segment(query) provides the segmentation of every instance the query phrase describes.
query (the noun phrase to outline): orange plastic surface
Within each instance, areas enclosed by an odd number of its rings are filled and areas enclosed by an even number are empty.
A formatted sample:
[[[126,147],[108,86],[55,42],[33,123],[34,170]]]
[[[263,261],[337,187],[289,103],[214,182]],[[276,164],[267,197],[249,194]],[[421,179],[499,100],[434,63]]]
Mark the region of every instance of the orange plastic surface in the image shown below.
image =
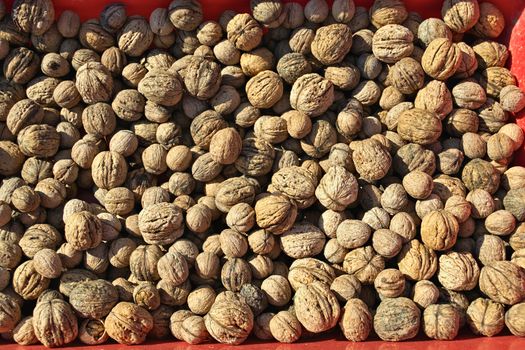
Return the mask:
[[[384,342],[376,339],[361,343],[353,343],[346,340],[337,332],[311,339],[293,344],[265,343],[252,340],[240,346],[231,346],[214,343],[195,345],[191,345],[178,341],[154,342],[132,347],[141,350],[168,350],[237,349],[264,350],[268,349],[289,350],[525,350],[525,339],[506,334],[490,338],[475,337],[467,332],[453,341],[436,341],[420,338],[409,342],[395,343]],[[508,44],[511,54],[508,65],[511,70],[516,76],[520,87],[525,89],[525,0],[490,0],[504,13],[506,20],[506,31],[502,34],[500,41]],[[92,18],[96,18],[105,5],[109,3],[118,2],[126,4],[129,15],[141,15],[147,17],[157,7],[168,7],[170,0],[54,0],[57,16],[62,11],[68,9],[77,12],[83,21]],[[206,19],[217,19],[224,10],[231,9],[239,12],[244,11],[249,11],[249,0],[200,0]],[[442,0],[404,0],[408,10],[417,12],[424,17],[440,17],[440,12]],[[94,349],[111,350],[130,349],[130,347],[117,344],[105,344],[97,347],[75,346],[62,349],[72,348],[80,350],[90,350]],[[14,344],[0,343],[0,350],[43,350],[43,346],[39,345],[24,347]],[[517,153],[514,160],[515,165],[525,165],[525,146]],[[515,117],[517,122],[525,131],[525,110]],[[368,7],[372,4],[373,0],[354,0],[355,5]],[[295,0],[295,2],[306,4],[306,0]],[[5,0],[8,7],[14,0]],[[287,3],[291,0],[282,0]]]

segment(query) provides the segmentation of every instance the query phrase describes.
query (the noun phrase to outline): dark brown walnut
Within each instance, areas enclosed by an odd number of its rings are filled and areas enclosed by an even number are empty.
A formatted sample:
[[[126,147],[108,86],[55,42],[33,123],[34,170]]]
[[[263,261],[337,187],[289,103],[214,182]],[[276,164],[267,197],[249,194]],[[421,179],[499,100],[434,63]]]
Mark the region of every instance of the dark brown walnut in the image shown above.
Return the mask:
[[[433,304],[426,307],[423,314],[422,323],[423,330],[429,338],[440,340],[451,340],[457,337],[460,326],[460,310],[452,304]]]
[[[297,318],[304,328],[310,332],[319,333],[335,327],[339,319],[341,312],[339,303],[334,295],[330,290],[328,286],[320,282],[315,282],[301,287],[297,289],[294,299],[294,306]]]
[[[412,339],[418,334],[420,328],[421,312],[415,303],[411,300],[404,297],[398,298],[384,299],[378,307],[374,319],[374,329],[377,334],[382,340],[391,341],[400,341]]]
[[[79,68],[76,74],[76,87],[84,102],[90,104],[98,102],[105,102],[109,101],[113,92],[113,80],[109,71],[101,63],[95,62],[89,62]]]
[[[289,230],[294,223],[297,216],[297,207],[288,197],[278,194],[268,194],[268,195],[258,200],[255,205],[255,214],[257,225],[261,228],[269,231],[275,234],[281,234]]]
[[[17,267],[13,274],[13,290],[25,300],[34,300],[38,298],[43,291],[47,289],[50,283],[50,279],[45,278],[36,271],[32,259],[23,263]]]
[[[412,94],[416,92],[423,87],[425,74],[419,62],[412,58],[408,57],[402,59],[395,64],[391,69],[390,73],[393,85],[399,91],[404,94]]]
[[[450,39],[444,38],[436,38],[427,47],[422,57],[422,66],[425,72],[430,76],[435,79],[443,81],[455,74],[462,61],[461,53],[458,47]]]
[[[373,53],[380,61],[391,64],[396,62],[403,58],[411,55],[414,49],[413,41],[414,37],[413,33],[406,27],[396,24],[388,24],[379,28],[374,34],[372,42],[372,49]]]
[[[361,177],[368,181],[376,181],[386,176],[392,164],[392,157],[379,141],[371,139],[368,139],[363,141],[358,142],[352,155],[353,160],[356,170]]]
[[[130,345],[143,343],[147,335],[153,329],[153,317],[143,308],[128,302],[120,302],[114,307],[106,318],[104,322],[107,334],[113,339],[122,344]]]
[[[57,299],[47,301],[38,303],[33,312],[33,325],[35,334],[39,342],[48,347],[58,347],[63,346],[72,342],[77,338],[78,332],[78,323],[76,315],[70,305],[65,301]]]
[[[334,91],[333,84],[328,80],[315,73],[309,73],[311,74],[306,74],[297,79],[293,85],[290,94],[290,103],[293,108],[306,114],[312,117],[318,116],[324,113],[330,106],[333,102],[334,98]]]
[[[481,159],[474,159],[466,164],[462,172],[462,179],[465,185],[469,190],[482,189],[487,191],[492,194],[495,193],[500,183],[500,174],[491,163]]]
[[[483,38],[497,38],[502,32],[505,26],[505,20],[503,15],[497,7],[491,3],[480,3],[479,6],[479,13],[480,13],[478,22],[474,26],[471,30],[472,33],[477,36]]]
[[[47,53],[55,52],[59,51],[60,46],[63,39],[62,35],[58,32],[56,24],[53,24],[46,32],[41,35],[31,35],[31,44],[38,52]]]
[[[244,259],[240,258],[229,258],[224,264],[221,270],[221,280],[222,284],[228,291],[239,292],[242,286],[245,284],[251,283],[252,279],[252,275],[251,271],[250,266]]]
[[[245,13],[243,14],[237,14],[229,21],[226,29],[228,40],[232,42],[237,49],[244,51],[250,51],[259,45],[262,39],[263,33],[261,26],[257,22],[251,15]]]
[[[226,121],[222,118],[220,114],[212,110],[207,110],[195,117],[192,122],[190,126],[190,131],[192,138],[196,145],[202,148],[207,149],[209,148],[211,141],[213,137],[218,131],[227,127]]]
[[[116,287],[104,280],[97,280],[93,281],[80,282],[71,292],[69,296],[69,301],[74,310],[83,318],[97,319],[101,319],[109,314],[109,313],[118,301],[118,293]]]
[[[107,31],[99,21],[95,19],[91,19],[83,23],[80,28],[79,33],[79,40],[81,44],[85,47],[93,50],[97,52],[101,53],[105,50],[115,45],[115,39],[111,33]]]
[[[91,171],[94,183],[100,188],[109,189],[120,186],[125,182],[127,174],[127,166],[124,157],[118,153],[109,151],[105,151],[96,155],[91,166]]]
[[[385,266],[385,261],[383,257],[376,252],[374,250],[371,246],[364,246],[366,247],[357,248],[350,251],[345,257],[343,264],[343,268],[347,273],[355,275],[362,284],[372,284],[379,272],[383,270]]]
[[[202,21],[203,17],[203,12],[201,6],[199,2],[194,0],[176,0],[171,2],[168,8],[169,14],[169,18],[174,27],[181,30],[187,31],[191,31],[196,29]]]
[[[2,160],[0,168],[0,175],[7,176],[14,175],[20,171],[24,163],[25,157],[19,148],[18,145],[10,141],[0,141],[0,159]]]
[[[218,295],[213,305],[208,313],[204,318],[206,328],[212,337],[220,343],[235,345],[240,344],[246,340],[253,329],[254,317],[249,305],[244,301],[242,297],[232,292],[226,291]]]
[[[275,156],[275,152],[270,143],[262,139],[249,137],[244,139],[242,143],[242,149],[240,154],[234,164],[235,164],[236,169],[246,176],[260,176],[268,174],[271,170]]]
[[[82,211],[71,214],[65,224],[65,237],[68,243],[71,244],[74,249],[82,251],[97,247],[100,243],[102,239],[102,225],[99,219],[91,213],[87,211]]]
[[[9,112],[16,102],[21,100],[26,96],[20,85],[13,83],[9,82],[6,80],[0,80],[0,120],[5,122]]]
[[[57,28],[61,35],[66,38],[72,38],[77,36],[81,24],[79,15],[71,10],[64,10],[60,16],[57,20]]]
[[[182,235],[182,215],[180,210],[174,204],[168,203],[158,203],[143,209],[139,214],[138,223],[140,231],[145,241],[150,244],[159,244],[164,245],[172,243],[179,237]]]
[[[404,245],[398,257],[398,268],[408,279],[419,281],[429,279],[435,274],[438,266],[438,262],[436,254],[433,250],[427,247],[417,240],[413,239]]]
[[[352,44],[352,34],[350,28],[344,24],[332,24],[319,28],[316,32],[314,39],[311,44],[311,49],[313,56],[319,60],[322,64],[329,65],[340,63],[348,53],[350,51]]]
[[[9,82],[17,84],[26,84],[33,78],[34,78],[40,66],[40,61],[39,57],[35,52],[24,47],[13,49],[5,59],[3,65],[3,72],[5,77]]]
[[[280,237],[281,249],[286,255],[296,259],[299,259],[308,257],[312,257],[320,253],[323,249],[326,239],[326,238],[323,232],[315,226],[306,222],[299,222],[294,225]]]
[[[474,289],[477,285],[480,271],[476,261],[471,253],[464,253],[450,252],[443,255],[439,258],[439,265],[438,278],[441,284],[447,289],[455,291],[465,291]]]
[[[445,0],[442,6],[441,14],[445,23],[455,32],[460,33],[464,33],[476,25],[480,16],[480,11],[478,2],[475,0]]]
[[[150,28],[148,21],[144,18],[140,16],[131,16],[121,30],[118,39],[118,46],[126,55],[133,57],[137,57],[143,54],[150,46],[153,41],[154,35]]]
[[[398,134],[404,139],[410,142],[425,145],[431,144],[438,140],[442,132],[442,125],[440,120],[435,113],[415,108],[403,112],[399,118],[398,123]]]
[[[501,304],[488,299],[481,298],[477,298],[469,305],[466,311],[466,316],[469,327],[474,334],[486,336],[492,336],[496,335],[502,331],[505,325],[504,315],[505,313],[504,306]]]
[[[299,78],[303,75],[311,73],[312,69],[311,65],[303,54],[294,52],[292,53],[287,53],[278,61],[276,69],[279,74],[288,84],[292,84]]]
[[[496,302],[508,305],[513,305],[522,301],[525,295],[525,290],[523,287],[525,283],[525,274],[522,268],[509,261],[494,261],[484,266],[481,270],[479,282],[480,290],[491,299]]]
[[[358,188],[357,181],[354,176],[343,167],[339,166],[331,166],[320,181],[315,193],[317,198],[324,207],[336,211],[343,211],[350,205],[357,200]]]
[[[178,104],[182,97],[182,86],[178,76],[170,71],[162,70],[153,70],[147,73],[138,85],[138,91],[150,101],[165,106],[174,106]]]
[[[104,322],[101,320],[93,320],[85,319],[79,326],[79,331],[78,338],[83,344],[90,345],[99,345],[104,343],[108,340],[109,336],[105,330]]]

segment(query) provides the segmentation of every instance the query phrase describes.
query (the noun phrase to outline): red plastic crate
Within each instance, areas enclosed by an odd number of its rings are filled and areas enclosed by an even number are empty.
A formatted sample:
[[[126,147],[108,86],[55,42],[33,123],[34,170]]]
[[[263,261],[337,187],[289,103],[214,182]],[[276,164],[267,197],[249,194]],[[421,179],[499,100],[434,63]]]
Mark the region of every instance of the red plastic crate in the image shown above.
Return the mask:
[[[142,350],[169,350],[236,349],[240,348],[254,350],[276,349],[281,350],[442,350],[525,350],[525,338],[513,337],[507,330],[501,335],[490,338],[474,336],[465,330],[453,341],[434,341],[421,336],[411,341],[396,343],[380,341],[377,337],[361,343],[348,342],[339,332],[330,332],[311,339],[305,339],[293,344],[283,344],[275,342],[262,342],[252,338],[241,346],[231,346],[212,342],[198,345],[191,345],[171,339],[162,342],[154,341],[133,347]],[[506,28],[499,41],[508,45],[511,54],[507,65],[516,77],[521,88],[525,90],[525,0],[477,0],[481,2],[490,2],[498,6],[505,16]],[[141,15],[147,17],[155,9],[161,7],[167,8],[171,0],[53,0],[57,16],[64,10],[71,10],[78,13],[82,21],[97,17],[106,4],[117,2],[126,4],[128,15]],[[201,0],[205,19],[217,19],[224,10],[229,9],[239,12],[250,12],[249,0]],[[404,0],[408,10],[417,12],[423,17],[441,17],[440,12],[443,0]],[[62,349],[92,350],[90,349],[113,350],[130,349],[130,347],[113,343],[96,346],[73,345]],[[13,344],[0,343],[0,350],[40,350],[45,349],[42,345],[24,346]],[[525,166],[525,143],[515,155],[514,164]],[[515,116],[517,122],[525,131],[525,110]],[[370,7],[374,0],[354,0],[356,6]],[[286,2],[297,2],[305,4],[308,0],[282,0]],[[5,0],[9,8],[14,0]]]

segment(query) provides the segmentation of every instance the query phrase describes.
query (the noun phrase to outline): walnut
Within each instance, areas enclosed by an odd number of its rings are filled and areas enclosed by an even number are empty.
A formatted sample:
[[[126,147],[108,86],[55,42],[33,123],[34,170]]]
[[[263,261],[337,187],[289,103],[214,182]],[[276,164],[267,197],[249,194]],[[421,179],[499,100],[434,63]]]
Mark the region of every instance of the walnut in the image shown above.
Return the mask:
[[[249,306],[238,296],[231,292],[223,292],[217,296],[215,302],[208,313],[204,318],[206,328],[212,337],[220,343],[235,345],[244,342],[249,335],[253,328],[254,320],[253,314]]]
[[[511,333],[517,336],[523,336],[524,332],[524,327],[522,317],[523,308],[524,304],[520,303],[509,308],[505,314],[505,325],[510,329]]]
[[[273,144],[281,143],[288,138],[287,125],[287,121],[283,118],[276,116],[264,116],[259,118],[254,125],[254,132],[255,136],[265,140],[270,143]]]
[[[290,266],[288,277],[290,284],[295,291],[300,287],[311,283],[317,281],[330,285],[335,278],[335,273],[332,267],[325,262],[312,258],[296,259]]]
[[[281,311],[273,316],[269,322],[269,326],[271,334],[277,341],[284,343],[292,343],[298,340],[301,336],[302,332],[302,328],[301,324],[295,316],[295,315],[288,311]]]
[[[51,279],[60,277],[63,268],[62,263],[58,254],[52,249],[45,248],[40,250],[35,254],[33,259],[34,263],[34,267],[37,272],[44,277]]]
[[[357,171],[361,177],[368,181],[373,181],[378,180],[386,176],[392,162],[392,158],[386,149],[377,141],[372,139],[368,139],[358,143],[356,148],[353,153],[352,157]]]
[[[402,248],[403,240],[401,236],[394,232],[388,229],[379,229],[374,232],[372,236],[372,245],[375,251],[380,255],[386,258],[390,258],[396,256]]]
[[[506,46],[493,41],[481,41],[475,44],[472,48],[476,55],[478,65],[481,69],[485,69],[491,67],[504,67],[509,56],[509,52]]]
[[[474,0],[463,1],[455,0],[446,0],[443,4],[441,11],[441,14],[446,24],[454,31],[458,33],[464,33],[476,25],[480,16],[480,10],[478,2]]]
[[[370,16],[370,20],[375,27],[378,28],[390,24],[400,24],[404,22],[408,15],[408,13],[403,2],[399,0],[375,0],[369,11]]]
[[[381,297],[389,298],[393,298],[398,297],[402,295],[405,289],[405,280],[403,274],[399,270],[395,269],[385,269],[378,274],[374,282],[374,287]]]
[[[146,97],[150,101],[165,106],[174,106],[178,104],[182,97],[182,86],[178,76],[170,71],[160,70],[152,70],[143,77],[138,84],[138,91]]]
[[[199,287],[189,293],[187,301],[189,309],[194,313],[198,315],[205,315],[209,311],[213,304],[215,300],[216,295],[215,291],[209,285],[204,285]]]
[[[257,201],[255,205],[255,215],[258,226],[275,234],[281,234],[289,230],[294,223],[297,215],[297,209],[296,205],[283,195],[272,195],[270,194]]]
[[[446,210],[435,210],[424,216],[421,226],[421,236],[424,243],[430,248],[436,250],[446,250],[452,247],[456,242],[459,226],[455,217]]]
[[[413,41],[413,33],[407,28],[397,24],[388,24],[379,28],[375,33],[373,37],[372,48],[374,55],[380,60],[386,63],[395,63],[401,59],[410,56],[414,48]]]
[[[399,297],[400,298],[384,299],[378,307],[374,319],[374,330],[382,340],[393,341],[399,341],[411,339],[416,336],[419,331],[420,326],[421,312],[414,302],[407,298]]]
[[[270,172],[272,167],[275,156],[275,152],[270,143],[262,139],[254,137],[248,137],[243,140],[241,153],[235,162],[235,168],[245,175],[250,176],[261,176]]]
[[[174,204],[168,203],[158,203],[143,209],[139,214],[139,221],[138,223],[140,231],[145,241],[150,244],[160,244],[164,245],[172,243],[182,234],[182,220],[183,220],[181,212]]]
[[[105,343],[109,337],[105,329],[104,322],[100,320],[93,320],[85,319],[79,326],[79,331],[78,338],[83,344],[92,345],[99,345]]]
[[[425,308],[437,302],[439,295],[439,291],[435,284],[430,281],[426,280],[421,280],[416,283],[413,287],[412,294],[412,298],[417,305],[422,308]]]
[[[292,107],[312,117],[318,116],[325,112],[332,103],[334,98],[333,95],[333,84],[328,80],[315,73],[310,73],[302,76],[296,80],[292,87],[290,98],[290,102]]]
[[[197,28],[203,19],[203,15],[201,6],[198,1],[188,0],[176,0],[171,2],[168,9],[169,13],[169,18],[174,27],[181,30],[187,31],[191,31]]]
[[[246,51],[250,51],[260,44],[263,34],[262,29],[252,16],[248,14],[237,14],[229,21],[226,29],[228,40],[232,42],[238,50]]]
[[[441,38],[446,38],[450,40],[452,39],[452,33],[448,26],[446,25],[444,21],[438,18],[428,18],[421,22],[418,28],[417,37],[424,47],[428,46],[434,39]]]
[[[398,123],[398,133],[405,140],[419,144],[426,145],[433,143],[440,137],[442,130],[442,125],[440,120],[437,115],[431,112],[415,108],[403,112],[399,118]]]
[[[118,293],[116,288],[110,283],[104,280],[96,280],[94,281],[86,281],[78,284],[70,293],[69,300],[73,308],[81,317],[95,319],[99,319],[107,316],[118,301]]]
[[[36,344],[39,342],[35,334],[33,324],[33,316],[28,316],[21,320],[13,330],[12,329],[13,335],[13,339],[17,344],[26,346]]]
[[[141,307],[128,302],[120,302],[113,308],[105,320],[105,326],[107,334],[113,339],[122,344],[130,345],[143,343],[147,335],[153,329],[153,317],[146,310]]]
[[[466,80],[455,85],[452,90],[452,94],[453,98],[455,104],[461,108],[467,108],[472,110],[481,107],[486,101],[486,96],[485,92],[481,86],[475,82]]]
[[[501,67],[489,67],[481,72],[480,83],[486,90],[487,95],[495,98],[499,97],[501,91],[505,86],[512,85],[516,85],[516,81],[514,76],[508,69]]]
[[[59,347],[74,341],[78,334],[78,323],[77,318],[73,310],[67,302],[59,299],[54,299],[48,301],[37,303],[33,313],[33,325],[35,334],[38,340],[47,347]]]
[[[368,337],[373,327],[373,322],[372,315],[367,306],[361,299],[353,298],[348,300],[343,309],[339,324],[344,335],[348,340],[356,342],[361,341],[365,341]]]
[[[371,228],[365,223],[361,221],[357,220],[352,220],[348,219],[343,221],[338,225],[336,233],[337,240],[339,244],[343,247],[348,249],[352,249],[361,247],[368,241],[371,236],[372,232]]]
[[[370,284],[374,281],[378,273],[384,269],[385,263],[384,259],[381,255],[377,254],[371,246],[366,246],[352,250],[346,255],[343,264],[343,268],[347,273],[355,275],[361,283]]]
[[[481,291],[495,301],[508,305],[513,305],[522,301],[524,297],[523,286],[525,282],[525,274],[521,268],[509,261],[495,261],[484,266],[481,270],[479,284]]]
[[[433,304],[424,309],[422,325],[424,331],[427,336],[433,339],[444,340],[452,340],[457,336],[460,326],[460,311],[452,304]]]
[[[13,6],[12,13],[13,20],[20,29],[25,32],[31,33],[34,35],[41,35],[47,31],[53,23],[55,15],[53,4],[51,1],[32,1],[25,0],[21,1],[17,1]]]
[[[525,196],[525,188],[519,188],[515,189],[508,191],[503,200],[503,202],[505,209],[511,212],[515,216],[517,220],[522,221],[525,217],[525,207],[523,204],[523,199]]]
[[[288,281],[285,277],[274,274],[268,277],[263,280],[261,285],[261,289],[264,293],[270,305],[279,306],[283,306],[287,304],[290,300],[292,296],[292,292]]]
[[[351,29],[347,25],[341,24],[333,24],[322,27],[317,30],[314,39],[311,44],[312,53],[322,64],[329,65],[340,63],[350,50],[352,43]]]
[[[398,266],[400,271],[409,279],[418,281],[422,280],[429,279],[434,275],[437,269],[438,265],[437,257],[435,252],[418,241],[414,239],[404,245],[398,256]]]
[[[294,299],[294,304],[296,312],[296,316],[305,329],[311,332],[318,333],[325,331],[334,327],[337,323],[341,312],[339,304],[336,298],[330,290],[325,284],[318,282],[313,283],[300,287],[296,292]]]
[[[440,80],[445,80],[455,74],[462,61],[462,57],[459,49],[450,39],[444,38],[436,38],[427,47],[422,57],[422,67],[426,73],[435,79]]]
[[[433,182],[431,176],[419,170],[416,170],[409,173],[403,177],[403,186],[407,193],[412,197],[416,199],[424,199],[428,197],[432,193],[433,187]]]
[[[439,264],[438,279],[443,286],[449,290],[458,291],[472,290],[476,287],[479,275],[479,268],[471,253],[464,253],[450,252],[443,255],[439,258]]]
[[[215,203],[218,209],[223,212],[228,212],[234,205],[242,202],[243,203],[251,204],[255,200],[256,189],[253,183],[248,178],[240,177],[233,177],[222,182],[221,186],[215,196]]]
[[[137,57],[143,54],[150,46],[153,41],[154,35],[150,28],[148,21],[144,18],[140,16],[131,16],[121,29],[118,39],[118,46],[126,55],[133,57]]]
[[[467,321],[469,327],[474,334],[488,336],[492,336],[496,335],[502,331],[505,325],[504,320],[504,306],[489,299],[477,298],[469,305],[467,311],[466,309]]]
[[[467,163],[462,172],[462,179],[466,187],[470,190],[481,189],[493,194],[498,188],[500,181],[500,175],[490,163],[481,159],[474,159]]]
[[[0,329],[3,332],[10,332],[17,329],[14,327],[18,324],[22,316],[20,306],[17,302],[16,299],[4,293],[0,293],[0,305],[2,306],[2,310],[0,313]],[[16,332],[15,335],[16,338]]]
[[[424,72],[419,62],[409,57],[407,57],[400,60],[392,67],[390,72],[391,78],[393,82],[393,86],[402,93],[408,95],[412,94],[416,92],[423,87],[424,81]]]
[[[102,239],[102,226],[100,220],[93,214],[87,211],[82,211],[71,214],[65,223],[65,237],[68,243],[71,244],[74,249],[82,251],[97,247],[100,243]]]
[[[291,229],[282,234],[280,238],[281,248],[285,254],[293,258],[297,259],[315,256],[321,252],[324,246],[326,239],[324,233],[319,229],[317,227],[305,222],[301,222],[292,226]]]
[[[109,101],[113,90],[113,80],[110,73],[105,66],[97,62],[89,62],[78,68],[76,75],[76,87],[82,98],[85,103],[91,104],[99,102],[105,102]]]
[[[342,167],[338,166],[333,166],[326,173],[321,180],[316,190],[316,197],[318,198],[322,205],[329,209],[337,211],[341,211],[357,200],[357,182],[352,174]]]
[[[50,283],[50,279],[46,278],[38,273],[35,268],[35,265],[32,259],[23,263],[17,267],[13,274],[13,280],[12,282],[14,291],[25,300],[36,300],[44,290],[47,289]]]

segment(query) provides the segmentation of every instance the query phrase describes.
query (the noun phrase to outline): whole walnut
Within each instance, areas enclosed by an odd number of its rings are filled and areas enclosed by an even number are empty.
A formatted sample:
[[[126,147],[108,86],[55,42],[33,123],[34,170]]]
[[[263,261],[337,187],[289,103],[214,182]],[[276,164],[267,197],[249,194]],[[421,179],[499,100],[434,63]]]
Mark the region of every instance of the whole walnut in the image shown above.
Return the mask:
[[[127,55],[133,57],[141,56],[150,46],[153,41],[154,35],[147,20],[140,16],[132,16],[127,21],[125,25],[120,29],[118,40],[118,47]]]
[[[425,72],[430,76],[435,79],[443,81],[455,74],[462,61],[461,53],[458,47],[448,38],[436,38],[428,45],[422,57],[422,66]]]
[[[413,41],[414,37],[413,33],[407,28],[398,24],[386,24],[378,29],[373,36],[372,46],[372,50],[374,54],[380,61],[391,64],[395,63],[403,58],[411,55],[414,49]]]
[[[474,289],[477,285],[480,271],[476,261],[470,253],[464,253],[450,252],[443,255],[439,258],[439,265],[438,278],[443,287],[455,291],[465,291]]]
[[[477,36],[483,38],[497,38],[502,32],[505,26],[505,19],[502,13],[496,6],[491,3],[479,3],[479,18],[477,22],[471,30],[472,33]]]
[[[0,293],[0,304],[2,307],[0,314],[0,330],[3,332],[9,332],[13,331],[19,322],[22,316],[20,306],[17,302],[15,298],[9,295],[4,293]]]
[[[357,200],[357,191],[358,193],[357,181],[353,175],[344,168],[340,166],[332,166],[326,173],[320,181],[315,193],[320,203],[328,209],[339,211],[345,210],[347,206],[351,204]]]
[[[50,283],[50,279],[46,278],[38,273],[35,268],[35,264],[32,260],[28,260],[17,267],[13,274],[12,288],[19,296],[25,300],[36,300],[41,295],[43,291],[47,289]]]
[[[368,181],[375,181],[381,179],[386,176],[392,163],[392,157],[379,141],[372,139],[368,139],[363,141],[358,142],[352,156],[356,170],[361,177]]]
[[[100,53],[107,49],[115,45],[115,39],[112,34],[105,29],[100,23],[97,19],[92,19],[82,23],[79,32],[79,40],[81,44],[85,47],[93,50]]]
[[[336,129],[332,125],[332,124],[325,120],[319,120],[313,124],[310,132],[305,138],[301,139],[300,144],[301,148],[305,153],[311,157],[316,158],[320,158],[329,152],[333,145],[337,142],[337,138]]]
[[[460,312],[453,304],[433,304],[424,309],[422,321],[422,326],[424,331],[427,336],[433,339],[444,340],[452,340],[457,336],[460,326]]]
[[[278,341],[284,343],[292,343],[298,340],[301,336],[302,332],[302,328],[301,324],[295,316],[295,315],[288,311],[281,311],[274,315],[271,319],[269,324],[271,335]]]
[[[509,261],[494,261],[484,266],[481,270],[479,281],[480,290],[486,295],[496,302],[508,305],[513,305],[522,301],[525,296],[525,290],[523,287],[525,283],[525,274],[522,268]]]
[[[85,103],[92,104],[98,102],[105,102],[109,101],[113,92],[113,79],[107,68],[100,63],[96,62],[89,62],[78,68],[76,75],[76,87],[82,98]]]
[[[275,152],[271,144],[262,139],[254,137],[248,137],[243,140],[241,152],[234,164],[236,169],[243,174],[247,176],[260,176],[268,174],[272,168],[275,156]]]
[[[481,72],[480,83],[482,87],[484,87],[488,96],[496,98],[499,97],[501,90],[506,86],[512,85],[516,85],[516,80],[513,74],[507,69],[503,67],[489,67]]]
[[[313,56],[319,60],[323,65],[330,65],[340,63],[348,53],[350,51],[352,44],[352,37],[350,28],[344,24],[332,24],[319,28],[316,32],[314,39],[311,44],[311,49]]]
[[[232,292],[226,291],[218,295],[208,314],[204,318],[206,328],[212,337],[220,343],[235,345],[243,342],[247,339],[253,328],[254,322],[254,316],[249,306],[245,302],[242,297],[237,295]]]
[[[290,94],[290,103],[293,108],[306,114],[312,117],[318,116],[324,113],[330,106],[333,102],[334,98],[334,91],[333,84],[328,80],[315,73],[310,73],[299,77],[293,84]]]
[[[118,153],[110,151],[105,151],[97,154],[94,158],[91,167],[91,171],[94,183],[100,188],[109,189],[120,186],[125,182],[127,174],[127,166],[124,157]]]
[[[183,225],[182,227],[183,220],[181,211],[173,203],[163,203],[153,204],[144,209],[139,213],[138,222],[139,228],[145,242],[149,244],[155,244],[166,245],[172,243],[182,235]]]
[[[475,26],[480,16],[480,12],[479,5],[477,0],[469,0],[465,1],[461,0],[445,0],[442,6],[441,13],[444,21],[454,32],[463,33]]]
[[[235,204],[242,203],[250,204],[254,201],[256,193],[256,188],[253,182],[251,182],[248,178],[242,177],[233,177],[222,182],[220,187],[215,196],[215,204],[220,211],[227,213]]]
[[[377,334],[382,340],[391,341],[401,341],[414,338],[419,332],[421,316],[421,312],[415,303],[410,299],[403,297],[398,298],[384,299],[379,305],[374,316],[374,329]]]
[[[42,35],[50,28],[53,23],[55,17],[55,13],[52,1],[46,0],[38,1],[38,2],[26,0],[20,0],[13,3],[12,16],[13,20],[20,29],[25,32],[31,33],[34,35]]]
[[[347,301],[343,309],[339,324],[340,327],[345,337],[349,340],[355,342],[365,341],[367,339],[373,328],[373,317],[367,305],[360,299],[356,298],[352,298]]]
[[[474,334],[486,336],[492,336],[496,335],[502,331],[505,325],[504,318],[505,311],[503,305],[489,299],[477,298],[469,305],[466,311],[467,321],[469,327]]]
[[[138,91],[150,101],[165,106],[176,106],[182,98],[182,86],[178,76],[175,74],[167,70],[156,69],[148,72],[140,81],[138,84]]]
[[[207,100],[214,96],[220,88],[221,79],[220,72],[220,66],[215,62],[199,57],[193,57],[185,69],[184,80],[185,86],[190,94],[201,100]]]
[[[130,345],[142,343],[153,327],[153,316],[143,308],[134,304],[127,302],[120,302],[114,307],[104,321],[107,334],[113,339],[122,344]]]
[[[481,159],[473,159],[464,166],[462,173],[462,181],[468,189],[472,191],[478,189],[485,190],[491,194],[495,193],[500,183],[500,174],[491,163]]]
[[[74,249],[82,251],[97,247],[101,243],[102,237],[102,225],[99,219],[91,213],[87,211],[74,212],[69,216],[65,223],[65,237],[68,243],[71,244]]]
[[[523,199],[525,198],[525,188],[518,188],[516,189],[512,189],[508,191],[503,200],[504,207],[515,216],[518,221],[521,221],[525,219],[525,207]]]
[[[425,308],[437,302],[439,297],[439,290],[433,282],[426,280],[421,280],[414,284],[411,294],[411,297],[416,304],[421,308]]]
[[[252,77],[246,84],[246,93],[249,101],[255,108],[270,108],[277,103],[283,94],[283,84],[281,79],[277,73],[269,70],[265,70]]]
[[[201,5],[198,1],[190,0],[176,0],[171,2],[168,9],[169,13],[169,18],[175,28],[186,31],[190,31],[194,30],[198,27],[201,22],[203,18],[203,13]]]
[[[523,315],[523,311],[524,303],[519,303],[509,308],[505,314],[505,325],[510,329],[511,333],[517,336],[523,336],[524,332],[524,327],[522,315]]]
[[[398,127],[397,129],[400,136],[407,141],[419,144],[426,145],[433,143],[441,136],[442,126],[440,119],[432,112],[431,112],[415,108],[403,112],[399,118],[398,123]]]
[[[353,249],[346,255],[343,264],[343,269],[350,274],[354,274],[361,283],[366,284],[372,284],[379,272],[383,270],[385,266],[385,259],[380,255],[370,246],[364,246],[364,247]]]
[[[398,256],[398,268],[408,279],[419,281],[429,279],[435,274],[438,266],[438,260],[435,252],[431,249],[427,247],[417,240],[413,239],[404,245]]]
[[[311,332],[318,333],[328,330],[336,326],[341,313],[339,303],[334,295],[330,290],[328,286],[320,282],[315,282],[303,286],[297,289],[294,299],[294,305],[297,317],[299,321],[305,329]]]
[[[232,42],[237,49],[244,51],[250,51],[259,45],[262,39],[263,33],[262,27],[257,22],[251,15],[245,13],[243,14],[237,14],[229,21],[226,29],[228,40]]]
[[[457,220],[452,214],[445,210],[435,210],[424,216],[421,225],[421,237],[425,245],[434,250],[446,250],[452,247],[456,242],[459,226]]]
[[[78,324],[77,317],[69,304],[63,300],[57,299],[47,301],[38,303],[33,312],[33,328],[38,341],[47,347],[60,347],[72,342],[77,338],[78,332]]]
[[[278,194],[270,194],[258,200],[255,205],[255,214],[257,225],[261,228],[269,231],[275,234],[281,234],[289,230],[294,224],[297,214],[297,206],[289,199],[286,196]]]
[[[295,224],[287,231],[280,236],[281,249],[286,255],[296,259],[312,257],[320,253],[323,249],[326,239],[324,234],[318,227],[306,222],[300,222]]]
[[[78,284],[71,292],[69,296],[69,302],[73,308],[81,317],[95,319],[100,319],[108,315],[112,308],[118,301],[118,293],[116,287],[104,280],[97,280],[93,281],[86,281]]]

